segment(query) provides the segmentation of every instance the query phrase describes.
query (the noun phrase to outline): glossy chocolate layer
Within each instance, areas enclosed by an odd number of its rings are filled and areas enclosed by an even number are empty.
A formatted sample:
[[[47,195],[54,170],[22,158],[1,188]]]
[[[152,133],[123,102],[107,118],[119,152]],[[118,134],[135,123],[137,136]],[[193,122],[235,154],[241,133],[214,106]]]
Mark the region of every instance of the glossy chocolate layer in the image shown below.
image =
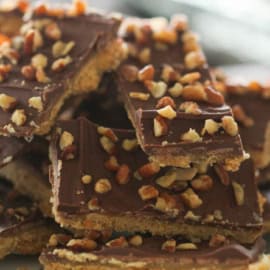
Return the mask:
[[[62,258],[53,253],[54,250],[62,250],[73,251],[75,258],[80,256],[81,253],[86,252],[85,254],[90,253],[97,256],[97,262],[104,260],[108,260],[112,258],[116,259],[122,262],[144,262],[148,264],[155,264],[167,262],[173,264],[193,264],[208,265],[212,263],[228,263],[229,265],[248,264],[257,261],[264,251],[265,245],[264,240],[260,238],[253,245],[247,246],[243,246],[236,243],[227,244],[223,246],[214,248],[209,247],[208,243],[204,242],[197,244],[198,248],[197,250],[177,250],[174,252],[168,252],[161,249],[162,244],[166,241],[166,238],[158,237],[143,237],[143,245],[136,247],[129,246],[127,247],[108,247],[104,245],[98,245],[97,249],[90,251],[81,247],[80,250],[60,244],[54,248],[49,248],[42,253],[41,260],[49,262],[59,262],[66,263],[67,259]],[[177,244],[184,243],[186,241],[175,238]],[[69,263],[73,262],[71,258]]]
[[[241,122],[239,123],[240,131],[240,135],[242,139],[244,145],[247,151],[252,150],[259,150],[263,151],[265,141],[269,139],[266,136],[267,125],[270,125],[270,100],[262,97],[261,93],[254,91],[246,89],[242,94],[232,90],[234,89],[241,88],[240,86],[231,86],[228,91],[226,99],[228,103],[232,106],[236,105],[240,105],[244,111],[247,116],[254,120],[254,124],[249,127],[244,126]]]
[[[61,18],[49,17],[49,19],[56,23],[62,33],[61,41],[66,42],[74,41],[75,45],[69,54],[72,59],[72,64],[68,65],[65,69],[60,72],[52,71],[50,67],[55,59],[52,55],[52,46],[55,41],[50,40],[43,35],[44,41],[44,45],[35,52],[35,54],[40,53],[48,57],[48,65],[45,71],[51,81],[48,83],[41,83],[36,81],[26,80],[21,73],[21,67],[31,64],[31,59],[34,54],[26,55],[20,51],[21,57],[17,65],[15,65],[5,81],[0,84],[0,92],[16,98],[18,103],[15,109],[24,109],[27,116],[27,121],[23,126],[17,127],[13,125],[18,136],[28,136],[32,135],[33,129],[50,118],[50,114],[54,107],[68,89],[67,81],[72,78],[92,55],[101,50],[115,37],[118,28],[119,22],[113,19],[107,18],[98,14],[92,13],[90,14],[73,17],[67,17]],[[42,99],[44,110],[40,112],[28,106],[28,99],[39,95]],[[4,126],[10,123],[11,112],[3,112],[1,109],[0,118],[0,126],[2,131],[7,132]],[[35,17],[33,21],[39,21],[43,19],[48,19],[48,17]]]
[[[140,167],[148,163],[147,157],[139,147],[130,152],[124,151],[121,145],[124,139],[134,139],[135,135],[134,131],[128,130],[113,130],[119,140],[116,144],[114,152],[117,158],[119,165],[125,164],[130,168],[129,181],[125,184],[121,185],[117,183],[115,173],[105,168],[104,163],[109,159],[110,155],[104,151],[99,142],[101,136],[97,132],[97,126],[91,123],[85,119],[81,119],[72,121],[63,121],[58,123],[57,127],[64,131],[71,133],[74,138],[75,158],[68,160],[63,159],[63,153],[59,148],[59,134],[53,139],[51,147],[51,155],[53,166],[54,175],[60,175],[53,179],[56,208],[59,213],[66,215],[70,214],[74,219],[82,214],[92,213],[88,208],[87,204],[90,199],[97,198],[99,202],[100,208],[97,212],[112,215],[128,214],[142,217],[147,216],[156,217],[162,220],[168,220],[179,224],[183,223],[190,222],[184,218],[188,210],[192,210],[195,216],[199,216],[199,220],[190,223],[201,224],[203,219],[217,211],[221,213],[221,220],[215,219],[205,224],[211,226],[225,226],[243,228],[251,227],[259,229],[261,225],[262,221],[259,210],[254,175],[254,169],[250,160],[245,161],[241,168],[238,172],[228,174],[229,182],[227,186],[223,184],[212,167],[206,172],[213,180],[213,187],[205,191],[194,191],[202,200],[201,206],[195,209],[191,209],[184,204],[179,195],[190,186],[191,181],[187,182],[183,182],[179,185],[169,189],[158,186],[155,181],[158,177],[163,175],[172,168],[162,168],[158,174],[143,180],[137,180],[133,175]],[[180,212],[174,217],[158,211],[154,209],[155,199],[144,201],[139,197],[138,190],[144,185],[152,185],[159,191],[160,195],[165,194],[173,197],[176,201],[176,209]],[[104,194],[99,194],[94,191],[95,184],[99,178],[108,178],[113,189]],[[237,206],[233,190],[230,181],[238,182],[243,187],[244,193],[244,202],[241,206]],[[92,182],[89,184],[82,184],[81,177],[86,174],[92,175]]]
[[[201,134],[206,119],[212,119],[220,123],[223,116],[232,116],[230,107],[226,105],[211,105],[206,102],[197,102],[202,113],[196,115],[191,113],[187,113],[179,109],[179,105],[186,101],[182,96],[173,99],[176,106],[177,117],[172,120],[165,119],[168,129],[167,134],[159,137],[155,136],[153,126],[153,121],[158,114],[156,106],[159,99],[155,98],[150,95],[150,98],[146,101],[131,98],[129,93],[134,92],[149,94],[147,87],[141,81],[131,81],[126,78],[124,70],[129,65],[135,66],[139,69],[143,68],[146,64],[141,62],[131,54],[128,59],[121,64],[118,74],[119,75],[118,88],[124,100],[126,108],[136,130],[137,136],[144,151],[151,156],[160,156],[164,155],[177,156],[190,156],[192,158],[200,156],[205,159],[206,154],[211,157],[215,156],[219,161],[237,156],[238,158],[242,156],[242,146],[239,136],[231,136],[222,130],[210,136],[206,135],[202,136],[202,143],[181,141],[180,136],[189,131],[190,128],[196,130],[198,134]],[[207,63],[198,68],[190,70],[185,67],[184,62],[184,52],[182,38],[186,32],[179,32],[176,44],[165,44],[165,49],[158,49],[158,42],[155,42],[151,36],[153,34],[147,20],[142,20],[141,23],[148,32],[144,33],[144,38],[142,42],[136,41],[135,37],[126,30],[123,35],[124,39],[129,46],[134,46],[138,52],[146,48],[150,50],[151,54],[148,63],[153,65],[155,69],[155,74],[154,81],[160,81],[163,67],[167,64],[182,75],[192,72],[198,72],[201,74],[200,83],[211,83],[212,79],[210,75]],[[172,87],[176,81],[168,82],[168,88]],[[170,96],[167,91],[164,96]],[[191,101],[197,101],[190,98]],[[164,164],[168,166],[173,164]],[[223,157],[220,156],[223,152]]]

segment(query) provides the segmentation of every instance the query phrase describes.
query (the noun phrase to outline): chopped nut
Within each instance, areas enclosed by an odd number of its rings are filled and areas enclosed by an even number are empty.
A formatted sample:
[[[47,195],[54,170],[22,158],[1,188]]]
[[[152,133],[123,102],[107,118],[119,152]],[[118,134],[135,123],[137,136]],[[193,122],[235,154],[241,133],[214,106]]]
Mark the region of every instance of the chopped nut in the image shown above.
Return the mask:
[[[149,178],[155,175],[160,171],[160,167],[158,163],[152,162],[150,163],[148,163],[142,166],[138,169],[138,173],[144,178]]]
[[[167,84],[165,82],[161,81],[157,82],[151,81],[145,81],[145,85],[148,90],[150,91],[151,95],[155,98],[160,98],[164,96],[167,90]]]
[[[236,136],[238,133],[238,126],[234,119],[232,118],[234,117],[228,116],[224,116],[222,119],[222,126],[223,128],[226,132],[228,134],[231,136]]]
[[[103,136],[100,138],[100,142],[103,149],[109,154],[113,154],[113,153],[115,150],[115,145],[107,136]]]
[[[148,200],[153,199],[158,197],[159,193],[159,191],[154,187],[150,185],[145,185],[141,187],[138,191],[139,194],[142,200]]]
[[[127,81],[131,82],[135,82],[138,78],[138,72],[139,72],[138,68],[134,65],[124,65],[121,69],[121,73]]]
[[[156,106],[157,109],[163,108],[169,105],[174,109],[176,108],[176,107],[175,103],[173,99],[167,96],[163,97],[158,101],[158,102]]]
[[[9,96],[5,94],[0,94],[0,106],[4,111],[8,111],[14,109],[17,104],[17,102],[15,98],[11,96]]]
[[[207,98],[207,102],[211,104],[212,105],[216,106],[220,106],[224,104],[225,102],[224,97],[221,93],[209,86],[207,86],[206,88],[205,86],[205,91]]]
[[[196,68],[200,67],[205,64],[206,60],[205,61],[205,57],[201,51],[192,51],[187,53],[184,60],[186,68],[191,70]]]
[[[243,187],[238,183],[234,181],[233,180],[232,184],[235,197],[236,202],[238,206],[240,206],[244,204],[245,196]]]
[[[210,176],[206,175],[201,175],[199,176],[191,182],[191,185],[194,190],[203,191],[207,191],[211,189],[213,185],[213,180]]]
[[[246,127],[252,127],[254,124],[254,120],[246,115],[245,111],[243,109],[240,105],[234,105],[232,108],[234,116],[236,120],[237,121],[241,123]]]
[[[36,30],[31,29],[26,33],[24,43],[24,53],[29,55],[36,51],[36,50],[42,46],[43,46],[43,38],[39,30],[35,29]]]
[[[181,96],[183,89],[183,88],[182,84],[178,83],[175,83],[173,87],[169,88],[168,91],[169,92],[171,96],[176,98],[180,96]]]
[[[222,165],[216,164],[215,166],[214,164],[214,169],[220,180],[222,184],[225,184],[223,185],[228,186],[230,183],[230,178],[228,173],[224,168]]]
[[[182,14],[176,14],[178,15],[174,15],[171,20],[171,23],[170,23],[173,28],[177,31],[182,32],[182,31],[186,31],[188,27],[188,21],[187,16],[186,16]]]
[[[196,131],[196,130],[190,128],[188,132],[184,133],[181,137],[181,140],[185,141],[194,142],[200,142],[202,141],[202,137],[200,137],[200,136]]]
[[[176,200],[174,197],[167,194],[163,194],[162,196],[158,197],[156,202],[155,205],[155,209],[167,214],[168,215],[172,217],[176,217],[179,213],[179,209],[176,208],[177,204]]]
[[[202,113],[201,109],[200,109],[198,104],[195,102],[184,102],[180,104],[179,108],[180,110],[184,110],[185,112],[186,113],[196,115],[200,115]]]
[[[126,151],[131,151],[135,149],[138,145],[138,143],[137,139],[124,139],[122,143],[122,148]]]
[[[168,65],[164,65],[164,67],[163,67],[161,76],[162,80],[166,82],[167,83],[171,82],[172,81],[177,81],[179,79],[180,75],[179,73],[175,71],[175,70],[172,66]]]
[[[136,99],[144,101],[146,101],[150,98],[150,94],[146,93],[138,92],[130,92],[129,94],[130,98]]]
[[[31,62],[32,66],[37,69],[40,68],[45,68],[47,66],[48,62],[48,58],[43,54],[36,54],[36,55],[32,57]]]
[[[86,184],[90,184],[92,180],[92,176],[90,175],[86,175],[88,174],[84,175],[83,175],[81,179],[82,183]]]
[[[204,217],[203,222],[208,223],[212,223],[214,220],[214,216],[210,214],[207,214],[205,218]]]
[[[197,81],[201,78],[201,74],[198,72],[191,72],[193,73],[188,73],[184,75],[180,78],[180,82],[183,84],[191,84]]]
[[[176,241],[172,239],[170,240],[168,240],[162,244],[162,250],[172,253],[174,253],[176,249]]]
[[[57,40],[61,39],[62,34],[60,29],[58,25],[55,23],[53,22],[49,24],[45,27],[45,35],[49,38],[53,40]]]
[[[54,233],[53,236],[52,234],[48,242],[48,246],[51,247],[56,247],[58,244],[57,237]]]
[[[62,71],[62,70],[72,62],[72,58],[69,56],[64,57],[66,58],[60,58],[54,61],[51,67],[52,70],[58,72]]]
[[[178,244],[176,247],[177,250],[196,250],[199,248],[195,245],[197,244],[191,243],[180,243],[182,244]]]
[[[98,134],[103,135],[107,137],[113,142],[114,142],[114,143],[118,141],[118,138],[112,129],[110,128],[100,126],[97,128]]]
[[[203,202],[202,201],[196,193],[190,188],[188,189],[180,195],[185,204],[192,209],[193,209],[197,208],[201,206]]]
[[[151,56],[151,52],[150,48],[143,48],[145,49],[141,50],[138,56],[138,57],[141,62],[142,63],[146,64],[150,62]]]
[[[133,246],[136,246],[137,247],[142,245],[143,244],[143,240],[142,236],[138,235],[135,235],[129,239],[129,243]]]
[[[215,210],[214,213],[214,218],[217,220],[222,220],[223,218],[222,212],[219,210]]]
[[[87,9],[87,3],[85,1],[81,0],[74,0],[73,3],[73,7],[74,15],[77,16],[84,15]]]
[[[151,80],[149,81],[153,80],[154,76],[155,70],[153,65],[147,65],[138,72],[138,78],[139,80],[145,82],[143,81]]]
[[[197,173],[197,168],[173,168],[172,171],[174,171],[176,174],[176,180],[179,181],[189,181],[193,179]]]
[[[153,37],[154,40],[158,42],[169,44],[175,44],[177,42],[178,36],[176,31],[174,30],[161,30],[163,31],[154,32]]]
[[[215,134],[219,129],[221,125],[215,121],[211,119],[207,119],[206,121],[205,119],[205,124],[203,130],[202,129],[202,134],[203,136],[206,132],[207,133],[211,135]]]
[[[67,243],[67,247],[71,247],[71,248],[76,250],[91,251],[97,248],[97,244],[94,240],[88,239],[72,239]]]
[[[177,115],[176,111],[170,106],[172,105],[168,105],[162,108],[157,110],[157,113],[161,116],[167,119],[171,119],[170,120],[174,119]]]
[[[27,118],[25,114],[25,111],[22,109],[18,109],[14,111],[11,117],[11,121],[17,125],[17,126],[21,126],[26,122]]]
[[[126,238],[122,236],[116,239],[114,239],[106,243],[106,246],[109,247],[122,247],[120,248],[128,247],[128,243],[126,239],[124,239]]]
[[[70,132],[64,131],[61,136],[60,138],[59,145],[60,149],[63,150],[68,147],[72,145],[74,141],[74,137],[73,136]]]
[[[198,39],[197,35],[191,32],[188,31],[184,33],[182,37],[183,45],[183,49],[185,53],[187,53],[195,51],[200,51],[201,49],[198,43]]]
[[[100,179],[96,182],[95,187],[95,192],[102,194],[105,193],[109,192],[112,188],[110,181],[107,179]]]
[[[104,166],[106,166],[104,167],[110,171],[117,171],[119,168],[119,164],[115,156],[110,156],[109,160],[105,162]]]
[[[67,160],[69,160],[74,159],[75,155],[77,149],[75,145],[69,145],[71,146],[66,146],[68,147],[64,148],[61,154],[62,159]]]
[[[120,166],[117,172],[116,177],[116,181],[120,184],[124,184],[128,183],[130,174],[130,167],[129,169],[128,165],[124,164]]]
[[[205,101],[207,97],[206,96],[205,90],[202,84],[200,83],[194,83],[196,84],[186,86],[183,88],[182,95],[185,100],[198,101]]]
[[[36,75],[36,70],[30,65],[25,65],[27,66],[23,66],[21,70],[22,75],[28,80],[34,80]]]
[[[155,137],[159,137],[167,134],[168,132],[168,126],[164,118],[158,115],[154,119],[154,133]]]
[[[36,71],[36,78],[38,82],[42,83],[46,83],[50,82],[50,79],[46,74],[44,70],[45,69],[39,68]]]
[[[66,43],[61,41],[56,41],[58,42],[55,42],[52,48],[52,53],[55,59],[59,57],[68,55],[74,47],[76,42],[72,41]]]
[[[222,246],[224,243],[225,245],[226,239],[226,237],[222,235],[218,234],[214,235],[213,235],[209,242],[209,246],[212,247],[216,248]]]
[[[42,112],[43,110],[43,105],[41,97],[32,97],[28,99],[28,103],[29,107],[31,107],[35,109],[39,112]]]
[[[89,210],[92,211],[96,211],[100,209],[99,203],[97,198],[94,198],[90,200],[89,201],[87,204]]]
[[[191,211],[189,210],[184,217],[185,220],[197,221],[201,220],[201,216],[196,215]]]
[[[156,183],[160,186],[164,188],[167,188],[171,186],[176,180],[176,176],[177,176],[175,171],[173,170],[171,170],[163,176],[160,177],[156,179]]]

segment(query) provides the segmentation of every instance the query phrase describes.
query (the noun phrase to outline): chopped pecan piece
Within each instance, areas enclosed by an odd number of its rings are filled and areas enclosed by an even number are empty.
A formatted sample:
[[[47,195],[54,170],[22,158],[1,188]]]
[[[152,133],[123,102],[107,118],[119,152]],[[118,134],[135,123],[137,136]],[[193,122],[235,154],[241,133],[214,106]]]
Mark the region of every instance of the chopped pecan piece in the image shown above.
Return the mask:
[[[164,118],[171,120],[175,118],[177,115],[176,111],[173,109],[171,105],[168,105],[162,108],[157,110],[157,113]]]
[[[18,126],[23,126],[27,119],[27,117],[24,110],[22,109],[18,109],[14,111],[11,117],[11,121],[17,125]]]
[[[155,69],[153,65],[147,65],[138,72],[138,78],[139,80],[144,82],[145,81],[152,81],[154,77]]]
[[[173,253],[175,252],[176,248],[176,241],[173,239],[169,240],[168,240],[162,244],[162,248],[161,249],[168,252]]]
[[[191,182],[192,187],[194,190],[203,191],[207,191],[211,189],[213,185],[213,180],[210,176],[206,175],[200,175]]]
[[[97,244],[94,240],[88,239],[72,239],[67,243],[67,247],[74,249],[72,250],[81,251],[91,251],[96,249],[97,248]]]
[[[238,206],[240,206],[244,204],[245,196],[244,188],[238,183],[234,181],[233,180],[232,185],[235,197],[236,202]]]
[[[83,175],[81,179],[82,183],[86,184],[90,184],[92,180],[92,176],[87,174],[85,175]]]
[[[137,247],[142,245],[143,244],[143,240],[142,236],[138,235],[135,235],[129,239],[129,243],[133,246],[136,246]]]
[[[116,181],[120,184],[124,184],[128,183],[128,182],[130,178],[130,167],[129,169],[128,165],[124,164],[122,165],[118,168],[118,170],[116,174]]]
[[[190,188],[188,189],[180,195],[185,204],[192,209],[194,209],[200,207],[202,204],[203,203],[199,196]]]
[[[185,133],[181,136],[181,140],[185,141],[196,142],[200,142],[202,141],[202,137],[198,134],[196,130],[192,129],[189,129],[189,131]]]
[[[60,138],[59,145],[60,149],[63,150],[68,147],[72,145],[74,141],[74,137],[70,132],[64,131],[61,136]]]
[[[153,199],[158,197],[159,193],[159,191],[154,187],[150,185],[145,185],[140,188],[138,192],[142,200],[148,200]]]
[[[122,236],[116,239],[114,239],[106,243],[106,246],[111,247],[119,247],[121,248],[128,247],[128,243],[125,237]]]
[[[165,119],[159,115],[154,118],[154,133],[155,137],[159,137],[167,134],[168,132],[168,126]]]
[[[14,109],[16,107],[17,103],[16,99],[14,97],[6,95],[7,94],[0,94],[0,106],[4,111],[8,111]]]
[[[234,117],[228,116],[224,116],[222,119],[222,126],[223,128],[226,132],[228,134],[231,136],[236,136],[238,133],[238,126],[234,119],[232,118]]]
[[[158,163],[152,162],[150,163],[148,163],[142,166],[138,169],[138,173],[144,178],[149,178],[155,175],[160,171],[160,167]]]
[[[95,187],[95,192],[99,193],[100,194],[106,193],[110,191],[112,188],[110,181],[107,179],[104,178],[100,179],[96,182]]]

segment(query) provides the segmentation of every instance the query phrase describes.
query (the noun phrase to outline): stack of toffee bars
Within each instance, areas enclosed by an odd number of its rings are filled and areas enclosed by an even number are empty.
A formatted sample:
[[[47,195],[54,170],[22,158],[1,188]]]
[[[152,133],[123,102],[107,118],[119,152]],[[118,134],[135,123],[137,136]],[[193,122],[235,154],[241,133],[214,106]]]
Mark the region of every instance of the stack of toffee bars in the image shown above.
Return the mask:
[[[0,177],[0,258],[13,254],[40,254],[40,261],[46,270],[107,270],[111,269],[142,270],[192,269],[197,270],[270,270],[270,258],[265,252],[265,244],[262,238],[265,199],[258,190],[257,183],[270,179],[270,89],[254,81],[247,86],[229,84],[229,79],[210,71],[196,34],[190,31],[185,15],[174,15],[169,22],[163,18],[140,19],[136,18],[123,19],[117,14],[103,14],[88,10],[84,2],[75,0],[73,5],[62,7],[39,4],[32,7],[25,1],[19,1],[15,7],[2,7],[0,14]]]

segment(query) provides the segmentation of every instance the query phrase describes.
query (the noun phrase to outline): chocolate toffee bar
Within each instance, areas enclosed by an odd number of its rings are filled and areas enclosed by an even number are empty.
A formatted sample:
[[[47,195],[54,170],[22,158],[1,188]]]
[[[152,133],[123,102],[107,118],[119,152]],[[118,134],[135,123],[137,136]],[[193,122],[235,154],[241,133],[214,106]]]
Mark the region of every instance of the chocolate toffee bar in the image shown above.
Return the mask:
[[[261,232],[262,222],[259,206],[253,166],[250,160],[245,161],[240,170],[234,173],[227,173],[222,166],[216,166],[208,170],[194,167],[185,169],[171,167],[161,168],[157,163],[149,162],[147,157],[137,144],[134,131],[126,130],[114,130],[95,125],[82,117],[78,120],[58,122],[50,147],[50,156],[52,163],[51,181],[53,185],[53,211],[57,222],[66,227],[81,230],[97,230],[110,229],[118,231],[133,231],[150,232],[157,235],[185,235],[191,238],[196,237],[206,239],[216,233],[231,236],[241,242],[253,242]]]
[[[101,241],[96,239],[87,238],[73,239],[67,235],[53,235],[49,242],[49,246],[42,253],[40,257],[40,261],[43,265],[45,270],[98,270],[121,269],[132,270],[136,269],[151,270],[191,270],[203,270],[207,269],[216,270],[258,270],[269,269],[270,263],[268,256],[263,255],[264,249],[264,240],[258,239],[253,245],[245,246],[232,242],[227,241],[223,236],[219,235],[213,236],[210,242],[192,243],[179,238],[169,239],[162,237],[157,237],[134,235],[128,237],[124,235]]]
[[[128,48],[129,56],[121,65],[118,72],[118,87],[125,104],[126,109],[135,129],[139,143],[144,151],[155,161],[162,165],[181,167],[189,167],[191,163],[224,163],[226,169],[236,171],[244,156],[237,125],[233,118],[230,107],[225,104],[223,96],[213,88],[212,80],[206,60],[197,41],[197,36],[188,30],[186,19],[182,16],[175,16],[169,24],[162,19],[143,20],[137,19],[127,19],[122,28],[120,34],[126,42]]]
[[[65,10],[54,10],[42,5],[34,9],[33,16],[21,28],[21,35],[11,40],[11,43],[4,43],[0,48],[1,56],[4,62],[1,68],[0,99],[0,130],[3,135],[30,136],[34,134],[42,135],[48,132],[65,99],[72,94],[95,90],[104,71],[110,70],[116,67],[124,55],[124,51],[121,42],[116,35],[121,20],[95,13],[85,13],[85,9]]]
[[[245,148],[251,155],[257,168],[264,168],[270,164],[270,88],[266,88],[255,82],[249,84],[249,86],[233,85],[235,86],[228,85],[226,88],[226,100],[232,107],[235,119],[238,121],[240,133]]]
[[[36,202],[41,211],[44,216],[52,216],[51,209],[52,207],[50,202],[51,194],[51,186],[49,182],[49,170],[48,147],[48,141],[36,138],[35,138],[33,142],[27,144],[22,154],[17,158],[2,168],[0,170],[0,176],[5,178],[12,182],[16,189],[21,193],[29,197]],[[17,138],[9,138],[14,140]]]
[[[2,178],[0,180],[0,259],[10,254],[38,254],[46,244],[50,236],[57,231],[57,226],[52,221],[44,219],[33,201],[24,196],[20,195],[17,191],[12,188],[12,185]]]

